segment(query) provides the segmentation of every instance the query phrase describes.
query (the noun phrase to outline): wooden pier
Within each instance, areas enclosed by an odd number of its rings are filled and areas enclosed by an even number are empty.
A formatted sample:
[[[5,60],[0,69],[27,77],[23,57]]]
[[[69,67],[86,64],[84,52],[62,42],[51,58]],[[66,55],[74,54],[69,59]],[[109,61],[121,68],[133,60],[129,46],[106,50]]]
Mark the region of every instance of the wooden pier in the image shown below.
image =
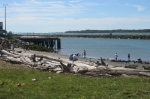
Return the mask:
[[[46,47],[47,48],[52,48],[61,49],[61,42],[60,38],[47,37],[35,36],[23,36],[19,38],[21,39],[19,40],[21,40],[25,42],[29,42],[29,44],[33,43],[33,44]]]

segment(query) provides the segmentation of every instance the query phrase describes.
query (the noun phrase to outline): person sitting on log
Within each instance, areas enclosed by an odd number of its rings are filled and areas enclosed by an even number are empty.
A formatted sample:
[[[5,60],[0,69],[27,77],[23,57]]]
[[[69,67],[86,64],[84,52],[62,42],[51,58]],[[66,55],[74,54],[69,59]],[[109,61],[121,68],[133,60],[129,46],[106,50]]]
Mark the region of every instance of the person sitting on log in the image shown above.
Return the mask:
[[[78,60],[76,55],[74,53],[73,57],[73,61],[74,61]]]
[[[69,60],[73,60],[73,55],[72,53],[69,57]]]

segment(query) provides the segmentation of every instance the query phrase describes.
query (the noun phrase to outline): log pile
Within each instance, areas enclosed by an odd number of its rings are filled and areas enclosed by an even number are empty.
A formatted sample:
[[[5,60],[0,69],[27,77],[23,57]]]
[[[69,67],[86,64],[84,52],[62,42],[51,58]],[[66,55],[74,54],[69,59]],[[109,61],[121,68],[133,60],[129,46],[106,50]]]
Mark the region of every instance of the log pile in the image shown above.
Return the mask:
[[[73,64],[71,60],[70,63],[59,59],[53,58],[49,56],[45,55],[40,55],[25,53],[20,53],[20,50],[18,54],[18,51],[11,51],[1,50],[1,59],[3,56],[3,59],[13,64],[23,64],[32,68],[33,68],[44,71],[55,72],[59,73],[63,72],[74,73],[82,73],[88,70],[86,67],[86,69],[82,66],[80,67],[81,66],[76,66],[76,64]]]
[[[119,66],[113,66],[110,64],[105,63],[103,59],[101,57],[100,61],[95,62],[89,61],[91,62],[84,62],[79,61],[73,62],[68,59],[68,61],[59,58],[55,58],[51,56],[46,55],[34,54],[29,53],[20,51],[13,51],[1,50],[1,57],[7,61],[12,63],[15,64],[23,64],[32,68],[34,68],[39,70],[52,72],[61,73],[65,72],[66,73],[85,74],[83,75],[92,76],[109,77],[119,76],[126,75],[131,76],[129,75],[143,76],[150,77],[150,70],[138,69],[133,66],[133,68],[129,68],[129,66],[121,67],[123,66],[117,67]],[[146,67],[144,68],[148,68],[150,67]]]

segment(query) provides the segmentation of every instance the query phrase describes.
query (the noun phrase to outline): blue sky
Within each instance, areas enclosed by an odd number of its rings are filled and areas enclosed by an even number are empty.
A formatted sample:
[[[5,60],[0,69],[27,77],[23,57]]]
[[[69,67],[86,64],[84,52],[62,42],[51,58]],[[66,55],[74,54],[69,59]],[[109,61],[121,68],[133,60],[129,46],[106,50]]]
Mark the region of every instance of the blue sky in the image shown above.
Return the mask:
[[[87,29],[96,30],[101,30],[122,29],[150,29],[150,0],[0,0],[0,22],[3,22],[3,28],[5,28],[5,11],[3,3],[4,4],[8,4],[6,10],[7,31],[20,32],[32,32],[39,33],[60,32],[64,32],[70,30],[83,30]]]

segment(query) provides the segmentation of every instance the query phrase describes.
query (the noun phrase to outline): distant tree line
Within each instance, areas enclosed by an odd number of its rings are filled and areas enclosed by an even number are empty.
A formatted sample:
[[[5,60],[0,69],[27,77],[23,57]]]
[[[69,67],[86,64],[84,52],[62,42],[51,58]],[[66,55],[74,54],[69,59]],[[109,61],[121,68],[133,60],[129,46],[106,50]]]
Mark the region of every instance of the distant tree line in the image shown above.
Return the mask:
[[[75,38],[73,37],[84,38],[111,38],[109,39],[113,38],[115,38],[119,39],[117,38],[122,39],[146,39],[150,40],[150,35],[113,35],[110,33],[111,34],[102,35],[104,34],[100,35],[88,35],[84,34],[86,35],[82,35],[76,34],[78,35],[73,35],[65,34],[67,35],[61,34],[57,34],[53,35],[55,34],[41,35],[29,35],[32,36],[40,36],[53,37],[57,38],[58,37],[70,37]],[[17,34],[13,35],[14,37],[19,38],[21,36],[30,36],[28,35],[18,35]]]
[[[47,35],[48,38],[48,36],[53,37],[70,37],[75,38],[73,37],[82,38],[109,38],[112,39],[110,38],[114,39],[112,38],[117,39],[145,39],[150,40],[150,35],[113,35],[109,34],[105,35],[65,35],[61,34],[63,35],[59,34],[57,35]]]
[[[131,33],[137,32],[135,33],[140,32],[138,33],[143,32],[150,32],[150,29],[146,29],[132,30],[128,30],[119,29],[115,30],[83,30],[77,31],[79,30],[75,31],[67,31],[64,33],[124,33],[128,32],[126,33],[133,32]]]
[[[149,32],[150,34],[150,29],[134,30],[123,30],[119,29],[121,30],[89,30],[73,31],[66,31],[65,33],[59,34],[55,33],[57,34],[50,34],[52,33],[46,34],[41,35],[43,34],[30,34],[30,36],[39,36],[54,37],[77,37],[81,38],[79,37],[88,38],[111,38],[109,39],[113,38],[126,39],[146,39],[150,40],[150,36]],[[15,34],[12,36],[16,37],[25,36],[29,36],[29,34],[20,34],[22,35],[18,34]],[[90,35],[85,33],[107,33],[105,34],[98,34],[92,35],[92,34]],[[148,33],[148,35],[143,34],[139,35],[135,34],[137,33]],[[70,33],[84,33],[82,34],[73,34],[73,35]],[[119,34],[116,35],[112,33],[121,33]],[[124,33],[132,33],[130,34],[126,34]],[[124,35],[120,34],[123,33]]]

